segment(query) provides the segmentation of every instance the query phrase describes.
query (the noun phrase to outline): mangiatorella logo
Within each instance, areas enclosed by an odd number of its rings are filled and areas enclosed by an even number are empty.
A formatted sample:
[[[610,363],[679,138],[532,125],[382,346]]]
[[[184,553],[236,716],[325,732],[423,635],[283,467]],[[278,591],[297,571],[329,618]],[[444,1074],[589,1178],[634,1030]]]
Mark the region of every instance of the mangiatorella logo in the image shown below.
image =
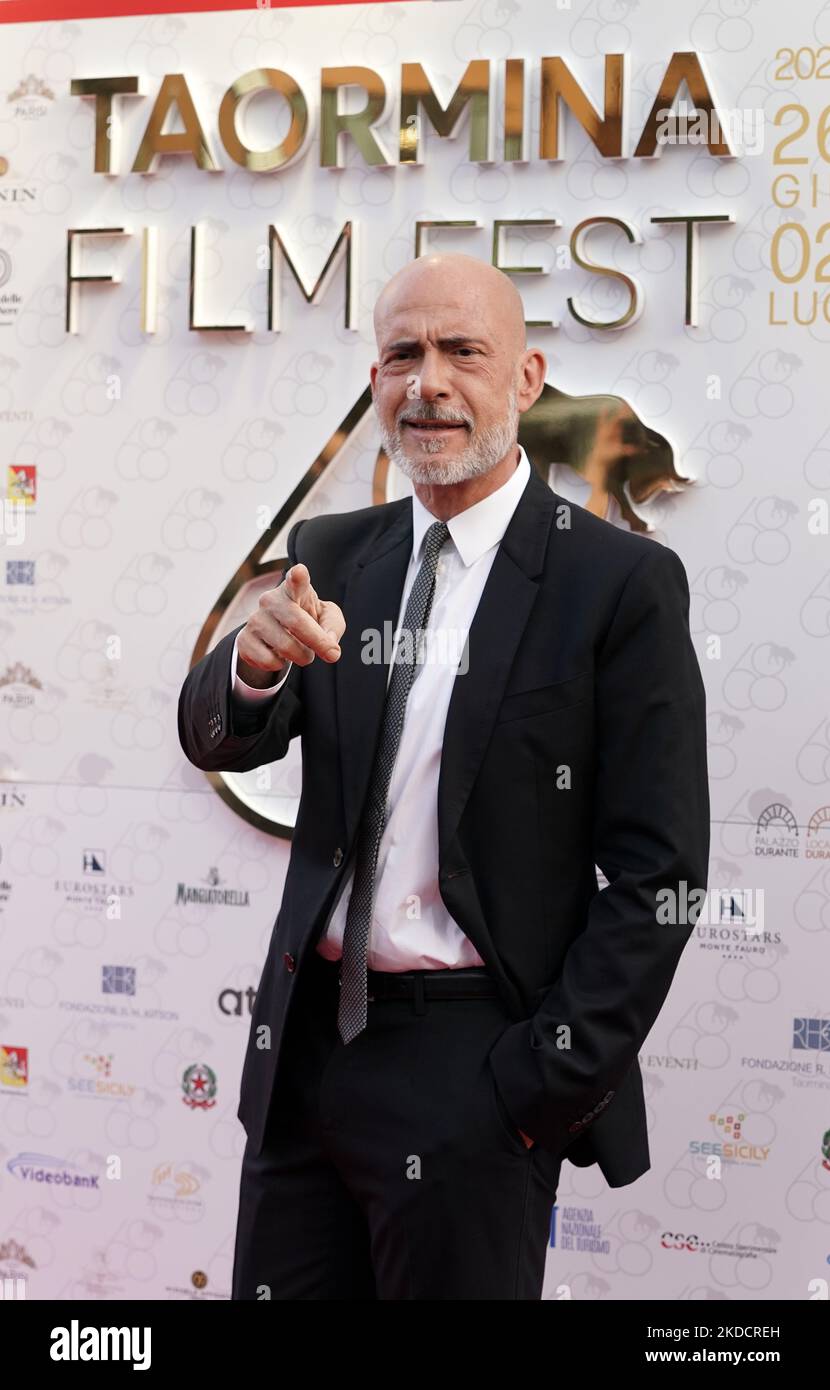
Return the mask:
[[[134,1370],[148,1370],[151,1364],[151,1327],[140,1328],[80,1326],[78,1320],[72,1320],[68,1327],[62,1326],[54,1327],[51,1332],[50,1358],[54,1361],[120,1361],[131,1362]]]

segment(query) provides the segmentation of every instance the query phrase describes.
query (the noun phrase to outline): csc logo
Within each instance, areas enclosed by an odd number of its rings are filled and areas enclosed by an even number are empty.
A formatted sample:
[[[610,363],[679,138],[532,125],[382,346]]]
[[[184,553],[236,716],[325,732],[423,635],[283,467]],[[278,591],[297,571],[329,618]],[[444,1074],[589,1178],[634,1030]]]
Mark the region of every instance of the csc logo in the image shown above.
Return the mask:
[[[661,1237],[661,1244],[663,1248],[670,1249],[683,1249],[694,1252],[698,1251],[700,1248],[699,1238],[695,1235],[686,1235],[664,1232]]]

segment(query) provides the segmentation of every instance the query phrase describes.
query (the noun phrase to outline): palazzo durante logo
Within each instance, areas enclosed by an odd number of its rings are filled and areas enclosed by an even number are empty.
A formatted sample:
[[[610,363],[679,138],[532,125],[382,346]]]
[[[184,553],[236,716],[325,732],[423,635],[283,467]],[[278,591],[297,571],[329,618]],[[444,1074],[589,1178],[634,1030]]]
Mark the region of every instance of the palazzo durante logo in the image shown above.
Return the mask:
[[[624,398],[608,395],[572,397],[546,383],[536,404],[521,417],[519,441],[539,476],[561,497],[625,529],[653,535],[660,508],[670,494],[685,492],[695,480],[678,474],[671,446],[665,438],[642,422]],[[280,583],[288,562],[281,548],[287,529],[304,514],[304,504],[346,447],[355,444],[373,417],[371,390],[367,387],[330,437],[286,501],[233,574],[206,617],[192,653],[191,668],[226,635],[248,619],[263,591]],[[290,838],[296,818],[300,784],[298,753],[292,749],[282,763],[250,773],[206,773],[210,782],[225,802],[248,822],[275,835]],[[393,468],[382,447],[378,447],[373,472],[372,503],[379,506],[403,495],[403,476]]]

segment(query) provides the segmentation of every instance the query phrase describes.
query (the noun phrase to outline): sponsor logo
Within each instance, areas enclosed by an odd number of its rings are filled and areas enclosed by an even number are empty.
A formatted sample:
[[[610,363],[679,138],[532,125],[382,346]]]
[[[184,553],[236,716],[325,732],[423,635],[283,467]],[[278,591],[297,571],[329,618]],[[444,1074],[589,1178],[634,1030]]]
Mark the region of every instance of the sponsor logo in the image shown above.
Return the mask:
[[[793,1038],[792,1047],[796,1050],[815,1050],[823,1052],[830,1052],[830,1018],[795,1018],[793,1024]]]
[[[11,1239],[0,1244],[0,1297],[3,1301],[24,1300],[27,1296],[30,1271],[36,1268],[35,1262],[25,1247]]]
[[[86,1054],[83,1059],[92,1074],[70,1076],[67,1083],[70,1091],[86,1098],[94,1098],[110,1100],[125,1100],[131,1098],[135,1092],[136,1086],[113,1077],[113,1054]]]
[[[35,586],[35,560],[6,560],[6,584],[11,587],[16,586]]]
[[[779,801],[770,804],[761,811],[756,824],[755,849],[756,856],[797,858],[799,851],[799,831],[795,817],[791,809]]]
[[[755,1259],[772,1255],[777,1253],[778,1234],[769,1228],[753,1224],[755,1239],[754,1243],[702,1239],[697,1233],[677,1233],[665,1231],[660,1234],[660,1244],[663,1249],[679,1251],[687,1253],[700,1253],[712,1256],[725,1256],[740,1259]]]
[[[737,1111],[711,1112],[707,1118],[722,1138],[711,1140],[691,1140],[689,1144],[689,1152],[696,1155],[715,1156],[729,1163],[748,1163],[758,1165],[767,1161],[770,1150],[770,1145],[762,1146],[754,1145],[746,1141],[743,1134],[743,1126],[746,1119],[746,1112]]]
[[[28,1061],[28,1048],[6,1044],[0,1046],[0,1086],[17,1090],[25,1090],[28,1085],[29,1076]]]
[[[107,994],[120,994],[130,996],[134,996],[136,992],[136,969],[130,966],[114,965],[103,965],[102,970],[102,993]]]
[[[76,1164],[55,1157],[33,1153],[21,1153],[8,1161],[6,1166],[9,1173],[21,1181],[47,1185],[99,1189],[100,1175],[81,1168]]]
[[[186,1069],[182,1078],[183,1101],[189,1108],[205,1110],[211,1108],[216,1104],[217,1080],[215,1073],[208,1065],[199,1063],[193,1064]]]
[[[153,1007],[141,1007],[124,1002],[92,1002],[85,1000],[60,1000],[56,1006],[61,1010],[78,1014],[88,1014],[118,1021],[121,1026],[130,1027],[130,1021],[150,1021],[177,1022],[181,1016],[175,1010]],[[15,1008],[23,1006],[15,1004]]]
[[[192,903],[227,906],[245,907],[249,906],[249,892],[245,890],[223,888],[221,879],[217,867],[211,867],[202,887],[178,883],[175,901],[177,905]]]
[[[809,859],[830,859],[830,806],[823,806],[814,813],[808,822],[805,852],[805,857]]]
[[[37,465],[29,465],[9,464],[7,478],[7,500],[21,503],[28,508],[34,508],[37,498]]]
[[[227,987],[220,991],[217,1001],[220,1012],[227,1016],[242,1017],[245,1012],[250,1016],[253,1012],[253,1008],[256,998],[257,990],[250,986],[244,990]]]
[[[33,74],[28,74],[9,94],[7,100],[14,107],[13,116],[24,121],[38,121],[47,114],[55,98],[54,93],[44,81]]]
[[[36,202],[38,197],[38,190],[33,186],[16,183],[1,183],[0,188],[0,205],[7,205],[21,204],[26,205]],[[8,171],[8,163],[0,158],[0,177]],[[4,162],[6,163],[6,168],[1,167]]]
[[[830,1089],[830,1069],[818,1059],[795,1059],[791,1057],[745,1056],[741,1056],[741,1066],[751,1071],[776,1072],[791,1078],[794,1087]]]
[[[91,915],[103,914],[110,921],[120,920],[122,900],[134,897],[134,888],[131,884],[105,878],[106,857],[104,851],[87,849],[82,854],[82,879],[55,879],[54,891],[62,896],[65,903]]]
[[[0,590],[0,605],[8,610],[13,618],[21,620],[40,612],[52,613],[72,603],[72,597],[62,591],[60,580],[54,576],[43,578],[36,559],[6,558],[3,573],[5,583]],[[27,526],[31,514],[22,503],[0,498],[0,545],[5,544],[10,548],[22,546],[27,538]],[[3,417],[0,411],[0,422]]]
[[[158,1164],[153,1170],[148,1202],[160,1215],[180,1214],[188,1219],[196,1219],[204,1210],[205,1203],[200,1195],[202,1184],[201,1178],[189,1164],[168,1161]]]
[[[549,1243],[551,1247],[569,1251],[602,1254],[609,1254],[611,1250],[611,1240],[603,1236],[601,1222],[596,1219],[592,1208],[579,1206],[554,1206],[551,1216]]]
[[[12,323],[17,317],[21,308],[22,299],[14,289],[6,289],[13,270],[13,265],[10,254],[0,246],[0,325]],[[14,496],[10,489],[7,496]]]
[[[195,1270],[190,1274],[189,1286],[170,1286],[166,1287],[166,1293],[174,1295],[179,1298],[200,1299],[219,1299],[226,1300],[229,1294],[225,1291],[208,1289],[209,1278],[206,1272],[202,1270]]]
[[[665,1054],[653,1054],[639,1054],[638,1059],[640,1065],[649,1069],[664,1070],[676,1070],[697,1071],[699,1066],[699,1059],[691,1057],[675,1057]]]
[[[5,287],[11,279],[13,267],[10,255],[4,248],[0,248],[0,324],[10,324],[17,318],[22,302],[20,294],[12,290],[7,291]]]
[[[0,674],[0,703],[15,709],[31,708],[35,703],[35,695],[31,692],[43,690],[42,683],[31,670],[20,662],[16,662]],[[14,792],[18,799],[16,804],[22,805],[26,802],[22,793]]]

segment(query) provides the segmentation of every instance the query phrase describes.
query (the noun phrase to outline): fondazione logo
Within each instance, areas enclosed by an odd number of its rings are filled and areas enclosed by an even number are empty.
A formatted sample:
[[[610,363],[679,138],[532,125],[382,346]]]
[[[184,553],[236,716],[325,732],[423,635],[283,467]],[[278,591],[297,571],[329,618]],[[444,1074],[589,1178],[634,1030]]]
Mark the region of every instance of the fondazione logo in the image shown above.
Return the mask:
[[[71,1320],[68,1326],[54,1327],[51,1331],[50,1358],[54,1361],[120,1361],[131,1363],[134,1370],[148,1370],[151,1365],[151,1327],[104,1327],[80,1326],[78,1320]]]

